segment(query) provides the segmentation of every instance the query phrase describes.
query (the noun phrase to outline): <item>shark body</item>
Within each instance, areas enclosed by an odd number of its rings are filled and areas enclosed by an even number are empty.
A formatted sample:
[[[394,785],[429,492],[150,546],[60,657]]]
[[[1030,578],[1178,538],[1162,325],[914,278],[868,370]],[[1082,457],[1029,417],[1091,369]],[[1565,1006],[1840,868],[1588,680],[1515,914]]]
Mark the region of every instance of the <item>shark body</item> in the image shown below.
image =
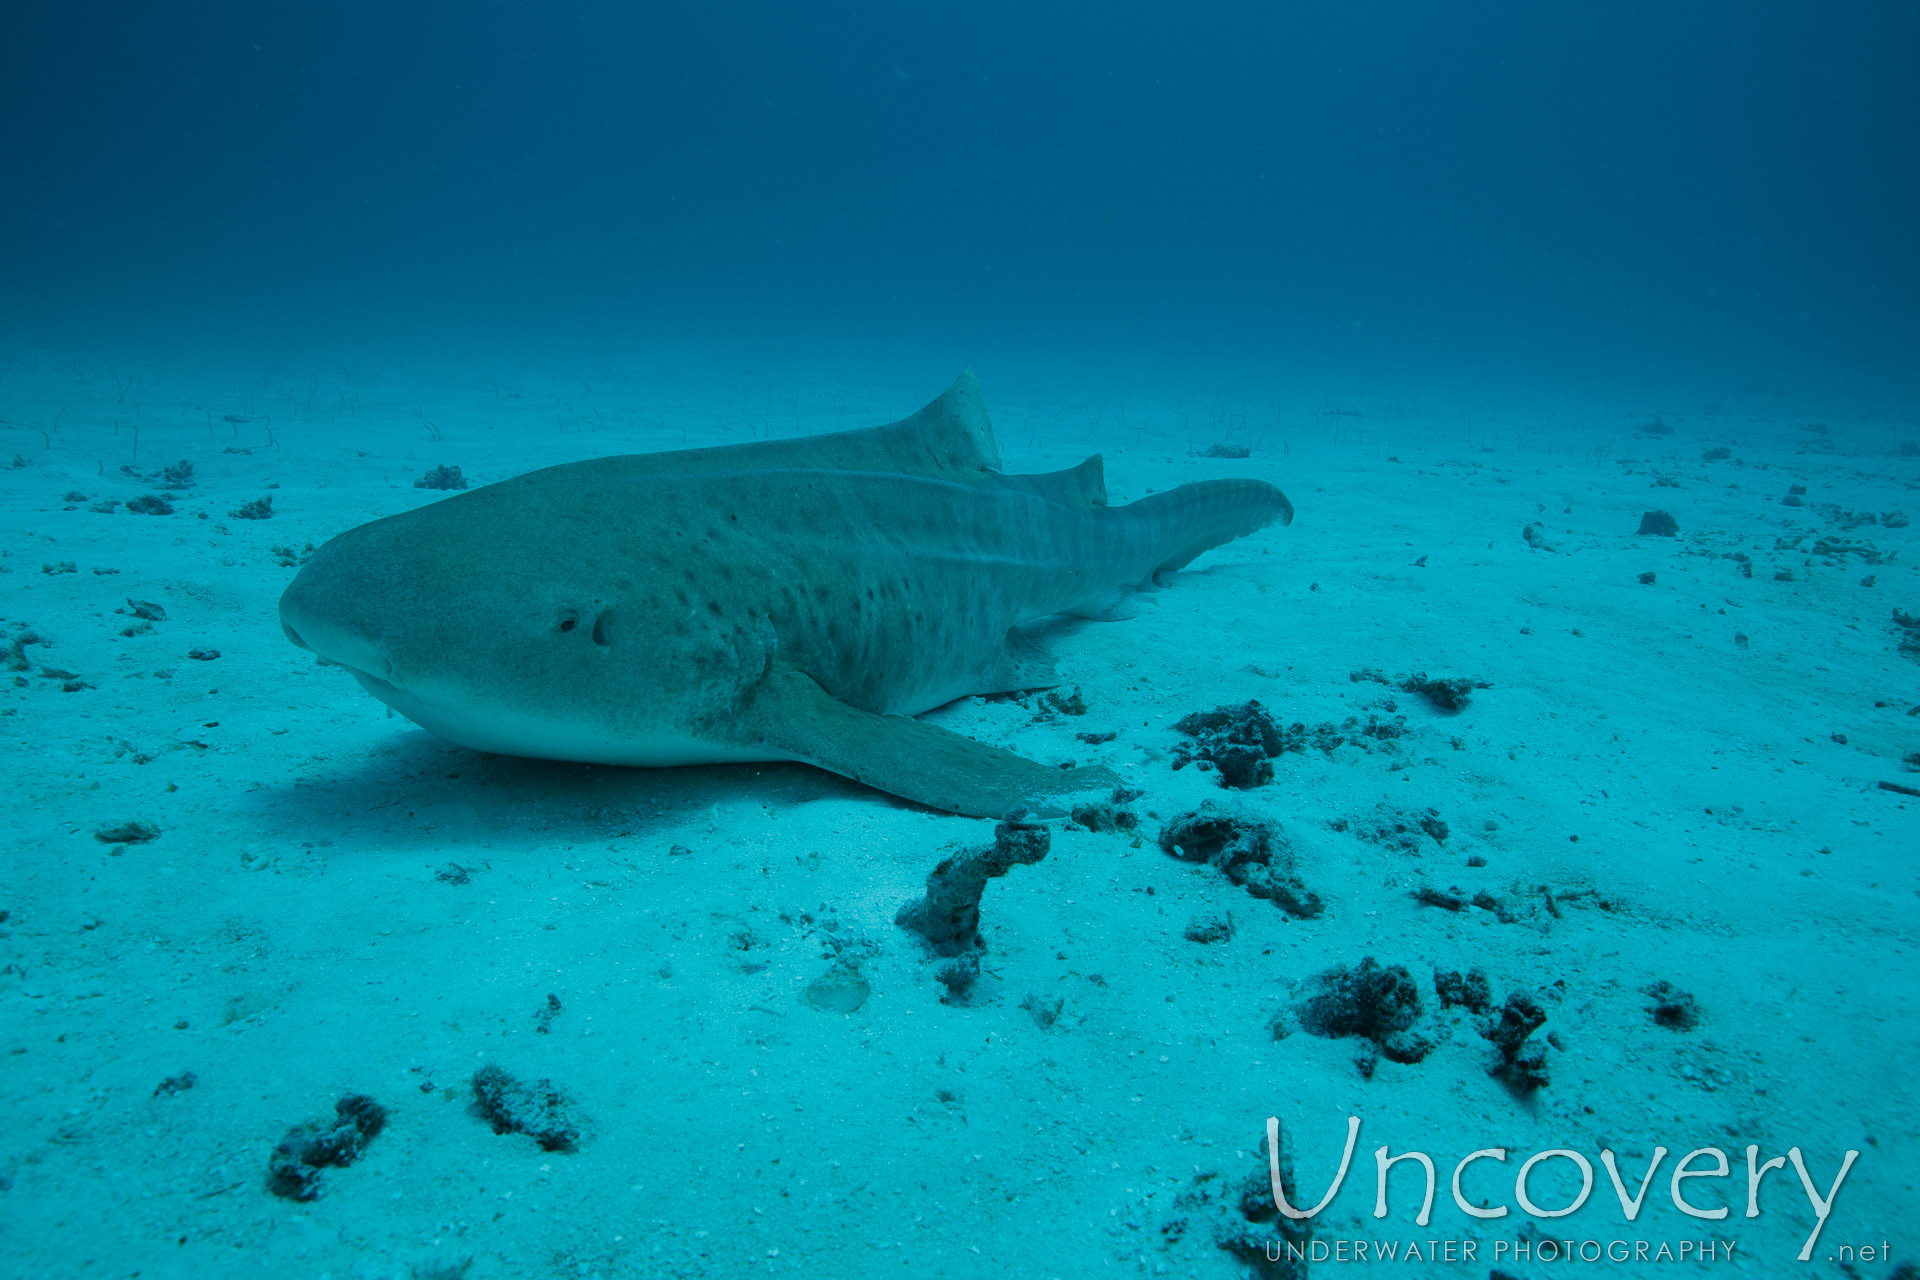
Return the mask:
[[[969,371],[922,411],[888,426],[800,439],[600,459],[551,467],[351,529],[323,545],[284,592],[279,615],[290,640],[349,670],[372,695],[444,739],[489,752],[608,764],[654,766],[755,761],[804,761],[931,807],[988,818],[1119,783],[1104,768],[1053,769],[911,718],[962,696],[1056,685],[1052,663],[1020,634],[1022,625],[1053,614],[1108,615],[1120,596],[1182,566],[1205,550],[1293,515],[1284,494],[1260,480],[1212,480],[1109,508],[1098,456],[1064,473],[1004,475],[978,383]]]

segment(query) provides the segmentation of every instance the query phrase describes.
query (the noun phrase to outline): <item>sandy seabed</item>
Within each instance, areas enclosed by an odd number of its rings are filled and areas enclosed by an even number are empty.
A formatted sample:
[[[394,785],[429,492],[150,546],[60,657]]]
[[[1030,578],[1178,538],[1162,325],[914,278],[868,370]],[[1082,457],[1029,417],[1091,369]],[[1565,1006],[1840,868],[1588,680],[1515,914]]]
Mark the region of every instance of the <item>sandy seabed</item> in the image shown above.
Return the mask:
[[[1043,761],[1105,762],[1141,789],[1135,832],[1054,826],[1050,854],[987,888],[981,976],[962,1004],[896,916],[943,856],[991,841],[993,824],[927,811],[800,765],[624,770],[486,756],[436,741],[283,638],[274,605],[310,544],[442,495],[413,483],[438,464],[483,484],[574,458],[872,426],[940,392],[955,369],[610,360],[560,372],[425,359],[331,359],[267,369],[0,351],[0,613],[6,782],[0,882],[0,1274],[23,1277],[439,1277],[1239,1275],[1270,1264],[1220,1244],[1280,1239],[1240,1208],[1274,1115],[1308,1204],[1332,1179],[1352,1115],[1364,1122],[1348,1179],[1313,1227],[1322,1240],[1475,1242],[1475,1263],[1425,1260],[1424,1272],[1890,1275],[1916,1248],[1916,899],[1920,780],[1920,638],[1894,615],[1920,612],[1918,432],[1870,413],[1789,404],[1467,402],[1242,380],[1178,385],[982,365],[1008,471],[1055,470],[1102,451],[1114,503],[1197,478],[1252,475],[1281,485],[1299,518],[1206,555],[1127,622],[1062,624],[1046,638],[1084,714],[1036,698],[966,699],[929,718]],[[1160,847],[1163,827],[1206,802],[1275,828],[1321,912],[1303,919]],[[1373,958],[1421,992],[1422,1060],[1300,1027],[1321,976]],[[1305,735],[1249,790],[1175,762],[1185,715],[1254,699]],[[385,1126],[305,1201],[272,1194],[268,1161],[284,1135],[359,1093],[386,1108]],[[1475,1200],[1513,1206],[1517,1164],[1542,1150],[1582,1152],[1598,1181],[1572,1218],[1474,1220],[1450,1196],[1454,1165],[1487,1147],[1510,1152],[1465,1174]],[[558,1097],[578,1141],[556,1151],[475,1115],[473,1077],[490,1066]],[[1485,1026],[1515,992],[1545,1013],[1542,1088],[1491,1075]],[[1823,1196],[1848,1150],[1859,1151],[1807,1265],[1795,1261],[1816,1219],[1792,1166],[1770,1174],[1747,1217],[1747,1146],[1766,1160],[1798,1147]],[[1544,1240],[1694,1243],[1685,1261],[1548,1259]],[[1418,1167],[1396,1166],[1388,1217],[1375,1218],[1375,1147],[1431,1154],[1440,1187],[1424,1228]],[[1668,1176],[1697,1147],[1726,1151],[1732,1175],[1685,1184],[1707,1221],[1675,1208]],[[1487,682],[1453,713],[1396,686],[1412,673]],[[1631,1223],[1599,1162],[1611,1149],[1633,1192],[1658,1145],[1671,1150]],[[1493,1008],[1441,1007],[1435,973],[1484,972]],[[806,995],[835,966],[858,971],[868,995],[843,1013]],[[1533,1173],[1539,1206],[1568,1204],[1580,1175],[1563,1157]],[[1652,509],[1674,516],[1675,536],[1636,533]],[[170,494],[171,515],[128,510],[146,494]]]

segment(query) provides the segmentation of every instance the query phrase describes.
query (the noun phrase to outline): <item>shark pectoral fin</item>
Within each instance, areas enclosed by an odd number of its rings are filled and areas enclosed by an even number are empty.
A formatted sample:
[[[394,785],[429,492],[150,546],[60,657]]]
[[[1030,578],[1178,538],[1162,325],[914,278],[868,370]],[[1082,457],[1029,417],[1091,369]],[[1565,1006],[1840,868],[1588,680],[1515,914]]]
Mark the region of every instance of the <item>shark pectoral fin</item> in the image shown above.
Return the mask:
[[[1022,806],[1042,817],[1063,815],[1078,795],[1110,792],[1121,780],[1105,768],[1054,769],[909,717],[880,715],[856,709],[832,697],[811,678],[795,670],[776,667],[763,680],[742,726],[761,745],[896,796],[939,809],[975,817],[999,818]]]

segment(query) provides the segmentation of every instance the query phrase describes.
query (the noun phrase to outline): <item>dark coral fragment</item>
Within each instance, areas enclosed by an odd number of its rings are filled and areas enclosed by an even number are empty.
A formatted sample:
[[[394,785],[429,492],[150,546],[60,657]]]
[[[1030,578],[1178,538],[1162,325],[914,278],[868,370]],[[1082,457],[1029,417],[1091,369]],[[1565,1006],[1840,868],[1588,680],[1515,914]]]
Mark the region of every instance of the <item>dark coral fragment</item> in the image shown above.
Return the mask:
[[[1898,651],[1905,655],[1920,659],[1920,615],[1909,614],[1896,608],[1893,612],[1893,621],[1899,632]]]
[[[1305,919],[1319,914],[1325,907],[1319,895],[1307,888],[1294,873],[1294,856],[1291,843],[1274,823],[1237,816],[1210,802],[1169,822],[1158,839],[1162,850],[1184,861],[1208,864],[1255,897],[1269,900],[1291,915]]]
[[[270,1159],[268,1189],[279,1197],[308,1202],[319,1195],[319,1172],[330,1167],[345,1167],[353,1164],[385,1126],[388,1111],[366,1094],[350,1094],[336,1101],[334,1120],[309,1122],[291,1129],[276,1147]]]
[[[154,824],[138,820],[131,820],[122,822],[105,824],[96,829],[93,837],[101,843],[116,844],[134,844],[151,842],[161,834],[160,829]]]
[[[1270,759],[1287,748],[1280,726],[1257,700],[1237,706],[1222,706],[1209,711],[1192,713],[1176,723],[1175,728],[1193,741],[1176,746],[1173,766],[1176,770],[1199,760],[1202,768],[1214,770],[1220,786],[1244,790],[1262,785],[1274,777]]]
[[[1491,1006],[1491,986],[1486,974],[1478,969],[1471,969],[1463,974],[1458,971],[1435,972],[1435,989],[1443,1010],[1461,1005],[1474,1013],[1485,1013]]]
[[[1642,535],[1673,536],[1677,534],[1679,527],[1674,517],[1665,510],[1652,510],[1644,513],[1637,533]]]
[[[1230,1183],[1222,1189],[1223,1200],[1213,1243],[1245,1266],[1248,1274],[1263,1280],[1304,1280],[1308,1273],[1306,1257],[1313,1234],[1313,1220],[1281,1216],[1273,1194],[1273,1177],[1276,1167],[1283,1187],[1298,1189],[1288,1143],[1283,1132],[1277,1151],[1270,1152],[1264,1134],[1256,1148],[1261,1163],[1237,1183]]]
[[[1681,990],[1662,980],[1643,988],[1643,994],[1649,998],[1648,1013],[1651,1020],[1657,1025],[1676,1031],[1689,1031],[1697,1025],[1700,1017],[1696,1000],[1691,993]]]
[[[1464,890],[1456,886],[1443,890],[1437,889],[1430,886],[1423,886],[1416,890],[1414,896],[1422,904],[1440,907],[1446,910],[1457,912],[1464,911],[1470,903]]]
[[[1079,716],[1087,714],[1088,708],[1080,688],[1076,686],[1069,691],[1052,690],[1042,695],[1041,701],[1045,710],[1058,715]]]
[[[1419,986],[1404,965],[1383,967],[1371,955],[1352,968],[1330,970],[1315,978],[1308,993],[1293,1006],[1292,1014],[1299,1027],[1310,1034],[1334,1039],[1356,1037],[1369,1041],[1370,1051],[1363,1051],[1358,1064],[1363,1075],[1372,1076],[1374,1054],[1406,1065],[1421,1061],[1435,1048],[1433,1039],[1415,1027],[1424,1010]]]
[[[1072,824],[1091,831],[1104,833],[1131,832],[1137,829],[1139,821],[1138,816],[1129,806],[1145,792],[1123,786],[1115,788],[1107,801],[1083,804],[1074,807],[1069,817]]]
[[[543,1151],[571,1152],[577,1149],[581,1130],[572,1113],[572,1102],[546,1079],[525,1083],[494,1064],[477,1070],[470,1082],[474,1095],[473,1113],[490,1124],[496,1134],[523,1134],[534,1138]]]
[[[943,860],[928,876],[926,896],[901,908],[894,922],[922,936],[939,956],[954,956],[982,948],[979,906],[987,881],[1004,875],[1014,866],[1039,862],[1050,849],[1050,832],[1044,824],[1028,821],[1021,812],[996,825],[994,845],[970,850]]]
[[[1196,915],[1185,928],[1184,936],[1187,940],[1202,944],[1211,944],[1231,940],[1236,931],[1230,912]]]
[[[414,487],[435,490],[463,490],[468,488],[468,482],[463,476],[459,466],[436,465],[413,483]]]
[[[1515,1089],[1524,1092],[1542,1087],[1550,1082],[1544,1042],[1531,1040],[1532,1033],[1545,1023],[1546,1015],[1536,1002],[1521,993],[1512,993],[1496,1016],[1480,1032],[1498,1050],[1498,1058],[1488,1067],[1488,1073],[1504,1080]]]
[[[1450,829],[1433,808],[1407,809],[1383,803],[1367,815],[1351,819],[1337,819],[1331,825],[1334,830],[1351,832],[1363,841],[1407,853],[1419,853],[1424,847],[1421,835],[1428,836],[1437,843],[1444,843],[1450,835]]]
[[[959,956],[937,970],[935,976],[945,989],[945,993],[940,998],[943,1004],[962,1006],[970,1003],[972,991],[980,975],[979,957],[977,952],[970,952]]]
[[[1363,668],[1349,673],[1349,680],[1356,683],[1366,681],[1387,685],[1402,692],[1419,694],[1440,709],[1451,712],[1462,710],[1468,705],[1475,690],[1494,687],[1489,682],[1466,677],[1430,678],[1423,670],[1396,677],[1389,677],[1377,669]]]
[[[1103,833],[1130,832],[1138,827],[1138,816],[1132,809],[1109,802],[1078,805],[1074,807],[1070,816],[1073,824],[1091,831]]]
[[[1462,710],[1469,704],[1473,691],[1493,687],[1489,682],[1471,678],[1430,678],[1423,672],[1415,672],[1403,678],[1398,686],[1402,691],[1421,695],[1437,708],[1451,713]]]

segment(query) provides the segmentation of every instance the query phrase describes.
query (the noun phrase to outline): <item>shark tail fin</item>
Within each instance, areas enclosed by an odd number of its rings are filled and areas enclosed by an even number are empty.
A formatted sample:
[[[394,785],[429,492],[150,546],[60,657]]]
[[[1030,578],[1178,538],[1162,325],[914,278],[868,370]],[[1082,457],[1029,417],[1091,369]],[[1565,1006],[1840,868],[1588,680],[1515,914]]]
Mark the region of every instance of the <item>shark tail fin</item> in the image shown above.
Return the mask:
[[[1276,521],[1290,525],[1294,514],[1292,505],[1280,489],[1263,481],[1248,479],[1226,479],[1193,483],[1137,500],[1123,508],[1130,516],[1148,522],[1154,530],[1149,545],[1154,548],[1148,579],[1155,582],[1184,567],[1203,552],[1252,533]]]

